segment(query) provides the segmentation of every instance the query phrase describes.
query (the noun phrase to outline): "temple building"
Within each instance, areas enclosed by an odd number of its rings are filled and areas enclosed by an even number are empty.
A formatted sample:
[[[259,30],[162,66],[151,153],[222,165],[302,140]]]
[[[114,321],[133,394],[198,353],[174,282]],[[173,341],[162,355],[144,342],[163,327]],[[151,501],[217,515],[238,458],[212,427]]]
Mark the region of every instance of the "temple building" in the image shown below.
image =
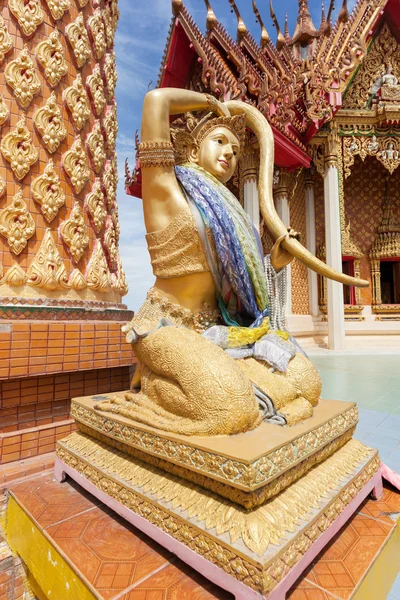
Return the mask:
[[[173,16],[160,71],[158,87],[184,87],[213,94],[220,100],[237,99],[257,106],[273,128],[275,147],[274,197],[277,211],[284,223],[300,233],[302,241],[310,251],[338,270],[369,280],[370,286],[361,290],[322,279],[296,260],[291,264],[286,326],[296,335],[328,335],[329,348],[343,349],[345,334],[400,334],[400,194],[399,190],[400,138],[400,12],[397,0],[359,0],[351,15],[344,0],[336,22],[332,24],[333,1],[326,12],[323,7],[318,28],[312,21],[307,0],[300,0],[295,30],[290,37],[287,18],[282,32],[271,5],[271,16],[278,33],[275,43],[271,39],[255,1],[253,8],[261,33],[258,43],[249,32],[234,1],[229,0],[237,21],[237,34],[234,40],[221,23],[210,2],[206,0],[206,26],[203,34],[180,0],[173,0]],[[257,182],[259,155],[256,141],[249,131],[247,144],[232,186],[233,190],[260,231],[265,252],[270,250],[272,241],[259,213]],[[133,176],[127,179],[127,193],[140,195],[140,162]]]

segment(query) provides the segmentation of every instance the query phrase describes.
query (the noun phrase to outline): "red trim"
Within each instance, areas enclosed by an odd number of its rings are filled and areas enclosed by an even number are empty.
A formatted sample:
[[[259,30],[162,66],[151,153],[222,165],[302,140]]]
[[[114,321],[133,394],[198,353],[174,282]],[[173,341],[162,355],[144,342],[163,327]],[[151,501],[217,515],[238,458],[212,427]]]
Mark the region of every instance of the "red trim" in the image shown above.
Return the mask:
[[[181,24],[177,19],[172,33],[166,61],[164,68],[164,72],[161,79],[160,87],[173,87],[184,88],[186,84],[191,65],[196,55],[195,51]]]

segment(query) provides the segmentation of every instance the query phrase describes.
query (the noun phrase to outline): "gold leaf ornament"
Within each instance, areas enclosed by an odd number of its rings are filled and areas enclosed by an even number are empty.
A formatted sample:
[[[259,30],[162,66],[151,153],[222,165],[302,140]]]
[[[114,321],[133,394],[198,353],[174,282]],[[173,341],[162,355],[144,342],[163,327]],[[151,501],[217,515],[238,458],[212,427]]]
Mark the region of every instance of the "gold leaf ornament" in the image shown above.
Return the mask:
[[[111,273],[111,284],[114,290],[118,292],[123,296],[127,294],[129,290],[125,272],[124,271],[119,254],[118,252],[117,259],[117,266],[116,273]]]
[[[87,284],[85,279],[83,275],[79,270],[80,269],[75,268],[71,273],[71,274],[68,281],[71,288],[77,291],[84,290],[87,286]]]
[[[86,84],[89,96],[93,107],[93,111],[96,116],[100,117],[106,103],[105,92],[103,81],[101,74],[100,67],[99,63],[96,64],[91,75],[88,76],[86,80]]]
[[[23,33],[26,37],[31,37],[35,32],[37,28],[44,20],[44,16],[40,0],[9,0],[8,5],[11,12],[17,20],[20,27]]]
[[[100,173],[103,167],[106,160],[106,154],[103,135],[101,130],[100,121],[95,121],[93,128],[91,132],[88,136],[86,142],[95,172],[98,174]]]
[[[14,196],[10,205],[0,211],[0,234],[6,238],[9,246],[13,253],[18,255],[23,251],[27,244],[28,239],[32,237],[35,231],[35,223],[23,198],[22,190],[20,189]]]
[[[89,0],[77,0],[79,7],[83,8],[88,4]]]
[[[115,231],[117,245],[119,243],[120,233],[120,226],[118,212],[118,205],[116,204],[115,203],[115,207],[111,214],[111,218],[113,222]]]
[[[85,206],[93,224],[93,226],[97,234],[99,234],[103,227],[106,219],[107,213],[105,206],[105,199],[101,184],[100,179],[96,178],[93,184],[91,192],[86,197],[85,202]]]
[[[15,262],[14,265],[8,269],[6,273],[0,283],[6,284],[10,286],[22,286],[26,284],[28,279],[27,275],[21,267]]]
[[[33,118],[36,127],[47,150],[51,153],[56,152],[62,140],[64,140],[67,134],[67,131],[64,125],[60,109],[59,109],[56,96],[54,92],[52,92],[44,106],[36,111]]]
[[[2,177],[0,175],[0,196],[1,198],[4,194],[6,190],[6,183]]]
[[[90,34],[91,39],[94,47],[94,53],[97,59],[100,60],[106,52],[106,38],[105,29],[101,12],[98,8],[91,17],[88,18],[88,27]]]
[[[8,133],[1,141],[0,148],[4,158],[8,161],[14,174],[18,180],[22,180],[30,170],[31,166],[37,162],[39,155],[37,150],[33,144],[30,132],[26,126],[25,114],[17,124],[15,129]]]
[[[59,20],[69,8],[70,4],[70,0],[46,0],[47,5],[49,9],[54,20]]]
[[[5,24],[3,17],[0,14],[0,64],[2,63],[6,55],[10,52],[13,47],[12,39]]]
[[[34,179],[31,185],[31,190],[34,200],[40,205],[40,209],[46,221],[50,223],[56,216],[60,207],[64,205],[66,196],[63,190],[62,190],[59,177],[55,170],[53,161],[50,159],[42,175]]]
[[[115,165],[113,161],[107,161],[104,169],[103,178],[103,184],[104,186],[108,210],[111,211],[114,207],[116,203],[116,193],[118,180],[117,173]]]
[[[40,287],[51,291],[59,289],[67,289],[69,285],[65,266],[61,258],[56,244],[54,240],[50,229],[46,229],[42,242],[28,270],[28,282],[30,285]]]
[[[108,216],[106,220],[106,225],[103,239],[103,243],[106,253],[107,261],[112,271],[115,271],[117,267],[118,249],[116,234],[113,222],[111,216]]]
[[[107,3],[104,8],[102,13],[104,25],[105,32],[106,44],[108,49],[112,48],[114,39],[114,33],[112,17],[112,13],[111,4]]]
[[[110,53],[107,53],[104,63],[104,74],[106,83],[107,95],[108,99],[111,101],[114,96],[115,89],[117,81],[117,74],[116,65],[115,52],[111,51]]]
[[[15,60],[11,61],[6,65],[4,73],[6,81],[12,90],[19,103],[23,108],[27,108],[30,104],[33,98],[40,91],[41,84],[33,63],[29,55],[26,44]]]
[[[47,39],[39,43],[36,47],[35,54],[40,65],[42,66],[45,78],[51,87],[57,86],[63,76],[67,75],[68,69],[68,65],[65,57],[63,45],[61,43],[58,31],[54,30]]]
[[[86,160],[86,155],[81,138],[78,136],[75,140],[70,150],[67,151],[63,156],[63,166],[76,193],[81,192],[89,179],[90,175],[90,170],[88,167]]]
[[[100,240],[97,240],[90,260],[87,267],[86,280],[89,288],[95,291],[106,293],[110,291],[111,287],[111,279],[105,255]]]
[[[81,68],[91,56],[91,50],[89,40],[85,26],[83,14],[81,12],[73,22],[66,26],[66,32],[68,40],[72,48],[76,61],[78,67]]]
[[[63,241],[66,245],[75,263],[79,262],[89,244],[88,229],[84,221],[84,217],[80,207],[79,202],[76,202],[72,210],[69,218],[60,225],[60,234]]]
[[[5,102],[2,94],[0,94],[0,126],[1,126],[5,123],[9,116],[9,110]]]
[[[83,84],[81,75],[79,72],[72,85],[65,89],[63,93],[63,98],[67,106],[72,119],[75,126],[78,131],[82,129],[90,115],[90,106],[84,84]]]
[[[107,107],[105,116],[103,120],[103,126],[108,149],[110,153],[114,153],[116,146],[116,141],[118,130],[117,115],[116,110],[116,106],[115,101],[113,104]]]

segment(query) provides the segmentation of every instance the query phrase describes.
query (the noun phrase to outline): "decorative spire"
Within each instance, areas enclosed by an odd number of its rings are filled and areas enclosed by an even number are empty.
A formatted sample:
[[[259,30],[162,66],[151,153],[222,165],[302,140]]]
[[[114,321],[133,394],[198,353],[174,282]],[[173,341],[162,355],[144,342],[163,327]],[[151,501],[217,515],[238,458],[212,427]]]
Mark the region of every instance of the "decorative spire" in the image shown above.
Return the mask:
[[[207,12],[206,25],[207,31],[211,31],[215,26],[218,22],[218,19],[217,19],[213,10],[210,4],[209,0],[204,0],[206,6]]]
[[[173,15],[177,17],[181,11],[183,7],[183,1],[181,0],[172,0],[172,9]]]
[[[299,0],[299,8],[296,26],[292,39],[292,43],[298,42],[302,43],[307,42],[312,38],[318,37],[319,33],[316,29],[313,23],[309,9],[308,0]]]
[[[231,7],[231,12],[235,12],[237,20],[237,39],[239,40],[247,33],[247,29],[238,9],[236,5],[235,0],[229,0],[229,3]]]
[[[331,22],[332,13],[334,9],[334,0],[330,0],[330,3],[326,20],[325,26],[323,32],[324,36],[329,36],[331,32],[332,29]]]
[[[347,22],[349,18],[349,14],[347,6],[347,0],[343,0],[343,3],[340,11],[338,17],[338,21],[342,23],[346,23]]]
[[[264,25],[263,21],[261,17],[258,9],[256,5],[255,0],[252,0],[253,11],[256,17],[256,21],[260,24],[261,29],[261,33],[260,46],[263,48],[267,45],[270,40],[269,34],[268,33]]]
[[[277,31],[277,36],[276,49],[281,50],[285,44],[285,40],[283,36],[277,19],[273,8],[272,1],[273,0],[270,0],[270,15],[274,25],[276,27]]]
[[[290,43],[291,40],[289,32],[288,23],[288,14],[286,11],[285,16],[284,35],[284,37],[286,44]]]
[[[322,2],[321,7],[321,16],[320,33],[323,33],[325,26],[326,20],[325,15],[325,11],[324,2]]]

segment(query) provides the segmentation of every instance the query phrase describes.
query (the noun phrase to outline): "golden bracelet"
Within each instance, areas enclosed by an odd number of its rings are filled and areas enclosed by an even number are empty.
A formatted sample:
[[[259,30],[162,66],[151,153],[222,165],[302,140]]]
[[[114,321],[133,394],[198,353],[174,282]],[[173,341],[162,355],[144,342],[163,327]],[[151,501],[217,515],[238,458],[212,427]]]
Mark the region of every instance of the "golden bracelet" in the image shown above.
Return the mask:
[[[218,102],[216,98],[210,94],[206,93],[205,95],[207,103],[207,108],[211,111],[215,112],[216,107],[218,106]]]
[[[175,164],[174,149],[172,143],[168,141],[162,141],[158,142],[141,142],[138,146],[138,156],[141,167],[173,167]]]

